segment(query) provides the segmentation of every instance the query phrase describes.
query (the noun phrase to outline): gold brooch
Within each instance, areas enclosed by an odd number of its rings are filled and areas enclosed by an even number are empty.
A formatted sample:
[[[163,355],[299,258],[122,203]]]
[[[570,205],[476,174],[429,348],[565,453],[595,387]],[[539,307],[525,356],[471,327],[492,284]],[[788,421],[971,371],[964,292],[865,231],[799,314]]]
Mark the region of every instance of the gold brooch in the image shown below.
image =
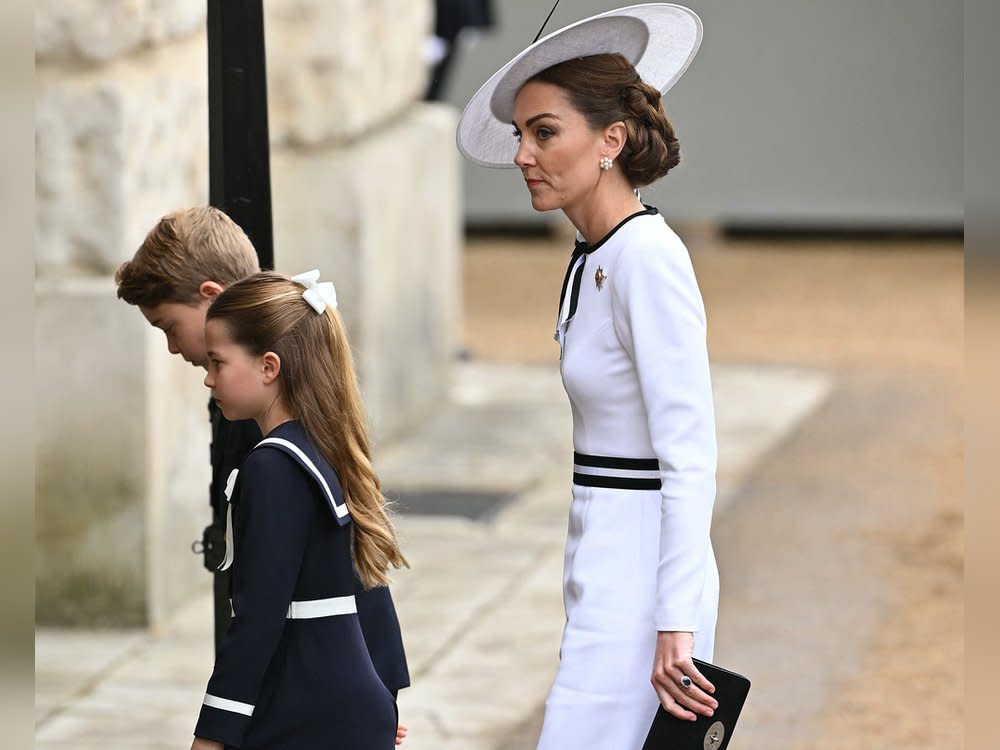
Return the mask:
[[[599,266],[595,274],[595,282],[598,290],[601,290],[604,282],[607,278],[607,276],[604,272],[602,267]]]

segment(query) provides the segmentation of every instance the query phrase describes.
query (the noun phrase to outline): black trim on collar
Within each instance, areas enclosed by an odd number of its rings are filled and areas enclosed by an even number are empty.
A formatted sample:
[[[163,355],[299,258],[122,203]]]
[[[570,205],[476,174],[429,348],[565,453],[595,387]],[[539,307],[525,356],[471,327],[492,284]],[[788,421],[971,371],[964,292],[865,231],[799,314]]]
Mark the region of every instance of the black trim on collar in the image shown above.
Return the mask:
[[[659,213],[657,208],[643,203],[645,208],[630,215],[624,218],[601,239],[590,247],[585,241],[576,243],[584,246],[583,253],[589,254],[597,250],[611,238],[620,228],[633,219],[641,216],[650,215],[655,215]]]
[[[659,213],[657,208],[644,204],[645,208],[624,218],[600,240],[592,246],[588,245],[585,241],[577,241],[571,256],[560,292],[557,316],[557,321],[561,319],[562,306],[570,280],[573,268],[579,258],[593,253],[609,240],[620,228],[633,219],[641,216],[654,215]],[[579,293],[584,268],[586,260],[580,265],[572,281],[572,291],[570,297],[567,322],[574,316],[578,305]]]

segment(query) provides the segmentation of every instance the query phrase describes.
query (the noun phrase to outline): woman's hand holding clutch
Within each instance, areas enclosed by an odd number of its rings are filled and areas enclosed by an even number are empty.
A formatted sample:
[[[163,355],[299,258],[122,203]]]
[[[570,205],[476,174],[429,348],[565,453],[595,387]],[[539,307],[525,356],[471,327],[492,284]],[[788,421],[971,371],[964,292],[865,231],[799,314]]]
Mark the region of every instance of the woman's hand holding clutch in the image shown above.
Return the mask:
[[[664,709],[675,717],[692,721],[697,719],[696,714],[712,716],[719,703],[711,695],[716,689],[699,671],[693,661],[694,637],[692,633],[680,631],[660,631],[658,635],[651,679],[652,684]]]

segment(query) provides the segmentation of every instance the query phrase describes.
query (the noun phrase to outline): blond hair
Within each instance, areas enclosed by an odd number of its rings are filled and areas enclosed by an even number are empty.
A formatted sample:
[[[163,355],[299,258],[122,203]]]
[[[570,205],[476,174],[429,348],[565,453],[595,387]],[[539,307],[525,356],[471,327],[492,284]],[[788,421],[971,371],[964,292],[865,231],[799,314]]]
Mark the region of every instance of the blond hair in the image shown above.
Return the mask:
[[[213,300],[207,312],[207,320],[223,320],[233,341],[257,357],[269,351],[278,355],[281,362],[279,381],[282,400],[336,472],[352,519],[352,554],[359,577],[366,588],[389,583],[388,568],[409,566],[400,549],[379,480],[371,461],[367,425],[350,349],[342,319],[335,309],[327,307],[324,314],[317,314],[302,296],[304,287],[275,272],[260,272],[233,284]]]
[[[249,238],[234,221],[219,209],[209,206],[200,206],[174,212],[162,217],[147,235],[131,260],[121,264],[115,275],[118,297],[133,305],[152,307],[165,302],[190,303],[197,299],[200,285],[206,281],[215,281],[224,287],[259,270],[258,259]]]

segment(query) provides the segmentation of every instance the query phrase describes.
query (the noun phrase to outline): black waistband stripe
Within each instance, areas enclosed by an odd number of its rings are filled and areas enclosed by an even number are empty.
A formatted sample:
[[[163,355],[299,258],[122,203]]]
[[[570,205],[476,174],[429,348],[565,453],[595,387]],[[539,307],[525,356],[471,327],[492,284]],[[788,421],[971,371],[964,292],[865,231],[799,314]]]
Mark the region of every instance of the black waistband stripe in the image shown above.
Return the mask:
[[[661,490],[661,480],[650,478],[634,478],[573,473],[573,484],[584,486],[628,490]]]
[[[658,471],[659,463],[656,458],[646,459],[601,456],[590,455],[574,452],[574,463],[578,465],[599,468],[631,470]]]
[[[594,487],[630,490],[660,490],[662,485],[659,473],[659,461],[654,458],[638,458],[599,456],[574,452],[574,468],[573,481],[575,485]]]

